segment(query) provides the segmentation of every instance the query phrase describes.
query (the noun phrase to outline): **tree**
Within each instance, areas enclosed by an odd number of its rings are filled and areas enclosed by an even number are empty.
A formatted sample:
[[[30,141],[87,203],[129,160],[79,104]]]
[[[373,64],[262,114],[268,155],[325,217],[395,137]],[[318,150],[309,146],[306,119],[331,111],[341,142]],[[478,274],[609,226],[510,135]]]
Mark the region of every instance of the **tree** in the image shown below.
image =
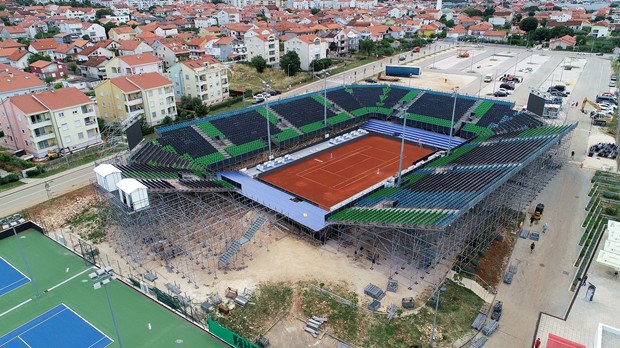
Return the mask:
[[[29,56],[27,61],[28,61],[29,66],[32,63],[40,60],[47,61],[51,62],[52,61],[51,57],[45,54],[40,53],[36,53]]]
[[[90,36],[85,34],[85,35],[82,36],[82,39],[85,40],[90,41],[91,37],[90,39]]]
[[[314,15],[318,14],[320,11],[320,9],[316,8],[312,8],[311,10],[311,14]]]
[[[280,57],[280,67],[286,72],[287,76],[294,76],[296,73],[301,71],[301,64],[300,59],[298,55],[295,51],[289,51],[284,55]]]
[[[522,30],[526,31],[528,34],[536,29],[538,25],[538,21],[539,20],[534,17],[530,17],[523,19],[520,23],[519,28]]]
[[[560,37],[567,35],[573,36],[575,31],[571,28],[566,26],[557,26],[551,29],[550,28],[550,33],[551,37],[555,38]]]
[[[488,7],[487,9],[486,7],[483,13],[483,17],[487,18],[493,16],[494,12],[495,14],[495,9],[491,7]]]
[[[59,89],[63,88],[63,84],[61,83],[57,83],[53,85],[54,90],[55,89]]]
[[[317,71],[321,71],[328,68],[332,65],[332,63],[331,59],[327,58],[322,58],[324,59],[317,59],[312,61],[310,65],[312,70],[316,72]]]
[[[594,18],[594,22],[597,22],[605,20],[605,16],[603,15],[598,15]]]
[[[44,81],[48,84],[51,84],[54,80],[55,82],[55,78],[50,76],[46,76],[48,77],[45,77]]]
[[[376,44],[374,41],[370,40],[361,40],[359,43],[359,48],[361,52],[365,52],[367,56],[370,56],[376,49]]]
[[[480,10],[473,8],[469,8],[463,11],[464,12],[470,17],[478,16],[482,17],[483,16],[483,12]]]
[[[265,69],[267,67],[267,63],[265,59],[261,56],[256,56],[251,59],[250,64],[252,66],[256,69],[257,73],[262,73]]]
[[[522,14],[518,13],[514,16],[514,21],[518,23],[519,22],[520,22],[522,18]]]
[[[73,62],[70,62],[68,65],[68,69],[74,73],[76,73],[78,69],[78,67],[77,63]]]
[[[534,17],[535,16],[535,12],[534,11],[530,11],[529,13],[528,11],[528,17]]]
[[[114,14],[113,10],[106,8],[101,9],[97,10],[95,15],[97,19],[98,19],[102,18],[106,16],[110,16],[114,15]]]

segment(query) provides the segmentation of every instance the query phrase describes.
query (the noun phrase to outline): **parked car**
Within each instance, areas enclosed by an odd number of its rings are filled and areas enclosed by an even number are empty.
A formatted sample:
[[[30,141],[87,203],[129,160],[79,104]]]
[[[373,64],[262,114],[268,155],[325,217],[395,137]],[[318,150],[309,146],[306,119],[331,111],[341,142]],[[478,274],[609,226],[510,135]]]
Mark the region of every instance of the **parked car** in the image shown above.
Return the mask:
[[[603,52],[600,52],[596,53],[596,56],[602,56],[605,54]]]
[[[501,84],[500,84],[499,88],[503,88],[509,90],[514,90],[515,88],[515,87],[514,83],[503,83]]]
[[[377,83],[377,80],[372,78],[366,78],[364,81],[368,83]]]
[[[404,56],[400,56],[399,59],[399,61],[405,61],[406,59],[406,57]]]
[[[552,96],[559,97],[567,97],[567,94],[560,91],[554,89],[550,89],[549,91],[548,89],[548,93],[552,95]]]
[[[511,95],[512,93],[512,91],[504,88],[499,88],[498,92],[499,91],[506,93],[507,95]]]
[[[609,83],[609,87],[616,87],[616,82],[614,81],[610,81]]]
[[[256,98],[257,97],[253,98],[252,103],[253,104],[259,104],[265,102],[266,99],[262,97]]]
[[[507,97],[508,95],[509,94],[503,91],[499,90],[493,93],[495,94],[492,94],[496,97]]]
[[[267,92],[272,96],[276,95],[280,95],[281,93],[281,91],[279,90],[274,90]]]
[[[617,79],[617,78],[616,74],[612,74],[610,78],[612,82],[613,81],[616,81]]]

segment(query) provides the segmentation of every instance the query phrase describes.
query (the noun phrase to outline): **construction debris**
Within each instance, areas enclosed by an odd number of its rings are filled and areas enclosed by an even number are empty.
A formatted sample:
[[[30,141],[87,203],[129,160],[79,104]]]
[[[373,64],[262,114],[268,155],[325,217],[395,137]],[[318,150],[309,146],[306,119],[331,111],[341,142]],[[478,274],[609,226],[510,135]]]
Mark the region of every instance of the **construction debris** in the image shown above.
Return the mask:
[[[320,332],[320,326],[329,319],[326,318],[314,316],[313,316],[311,318],[307,320],[304,330],[305,331],[309,333],[315,338],[317,338],[317,337]]]

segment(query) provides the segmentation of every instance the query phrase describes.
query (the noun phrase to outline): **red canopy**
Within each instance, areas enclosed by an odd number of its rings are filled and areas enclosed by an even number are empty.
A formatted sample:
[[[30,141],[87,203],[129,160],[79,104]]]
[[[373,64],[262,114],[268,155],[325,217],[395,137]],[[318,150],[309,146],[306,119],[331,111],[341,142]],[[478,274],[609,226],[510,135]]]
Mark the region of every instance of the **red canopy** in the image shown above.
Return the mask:
[[[548,334],[548,336],[546,348],[586,348],[586,346],[582,344],[578,343],[572,341],[552,334]]]

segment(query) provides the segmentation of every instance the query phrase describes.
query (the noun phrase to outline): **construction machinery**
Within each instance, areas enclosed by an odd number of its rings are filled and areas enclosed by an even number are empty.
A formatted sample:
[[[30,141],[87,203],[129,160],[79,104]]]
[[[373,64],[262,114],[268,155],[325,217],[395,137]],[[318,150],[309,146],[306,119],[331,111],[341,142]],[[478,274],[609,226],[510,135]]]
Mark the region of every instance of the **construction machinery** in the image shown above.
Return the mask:
[[[523,77],[522,76],[518,76],[507,74],[505,74],[498,79],[503,82],[507,82],[512,81],[516,83],[520,83],[523,81]]]
[[[584,113],[585,113],[585,109],[586,105],[590,105],[591,106],[598,112],[602,111],[601,110],[600,106],[593,102],[589,100],[587,99],[589,98],[584,98],[582,104],[581,112]]]
[[[462,49],[458,49],[457,52],[457,57],[460,58],[466,58],[470,57],[470,54],[468,50]]]
[[[544,209],[544,204],[542,203],[540,203],[536,206],[534,214],[532,215],[532,219],[538,221],[542,218]]]
[[[605,126],[613,121],[613,115],[611,115],[599,112],[596,112],[590,116],[593,125],[601,126]]]
[[[393,82],[400,81],[400,78],[396,77],[386,76],[388,75],[383,75],[383,72],[379,72],[377,76],[377,80],[380,81],[386,81]]]
[[[57,149],[50,149],[49,148],[47,157],[51,160],[56,159],[62,156],[61,152]]]

